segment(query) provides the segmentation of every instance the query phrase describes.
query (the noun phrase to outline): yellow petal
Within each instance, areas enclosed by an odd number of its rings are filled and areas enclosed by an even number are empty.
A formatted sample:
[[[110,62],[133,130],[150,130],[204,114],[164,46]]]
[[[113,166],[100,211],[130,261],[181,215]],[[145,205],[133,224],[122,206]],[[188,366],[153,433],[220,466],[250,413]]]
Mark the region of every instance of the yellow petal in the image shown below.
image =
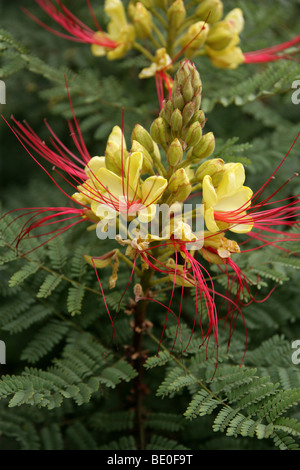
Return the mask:
[[[214,233],[219,231],[220,230],[218,226],[215,221],[214,214],[214,210],[211,208],[207,208],[209,209],[205,210],[205,222],[206,226],[209,231]]]
[[[209,56],[211,61],[213,65],[220,68],[224,68],[233,69],[237,68],[240,64],[244,63],[245,59],[243,52],[240,48],[232,45],[239,42],[239,39],[237,35],[235,35],[229,47],[219,51],[214,50],[206,45],[205,47],[206,51]]]
[[[105,158],[104,156],[98,157],[100,156],[94,156],[96,157],[92,157],[86,166],[84,170],[86,174],[90,177],[92,177],[92,175],[95,175],[99,169],[105,167]]]
[[[206,209],[212,207],[216,204],[218,199],[217,196],[215,189],[213,185],[211,177],[207,174],[203,179],[202,187],[203,193],[203,201],[205,205]]]
[[[127,182],[125,178],[123,179],[111,171],[105,168],[101,168],[97,173],[97,177],[100,182],[105,188],[108,194],[108,198],[112,200],[112,202],[117,202],[126,195],[131,202],[134,196],[134,192],[128,184],[127,186]]]
[[[140,190],[140,177],[142,172],[143,162],[143,156],[141,152],[133,152],[126,160],[125,168],[125,172],[128,183],[132,189],[136,193],[135,199],[139,199],[141,197]]]
[[[244,212],[238,216],[242,223],[237,224],[230,227],[230,231],[234,232],[235,233],[247,233],[251,231],[253,227],[254,223],[252,218]]]
[[[237,211],[239,208],[242,212],[247,209],[251,203],[251,198],[253,194],[252,190],[249,187],[243,186],[232,195],[228,197],[224,197],[219,199],[217,203],[214,207],[214,210],[220,212]]]
[[[160,176],[151,176],[144,181],[141,186],[142,196],[142,203],[148,206],[154,203],[159,200],[162,195],[168,184],[167,180]]]
[[[143,207],[138,213],[138,218],[141,223],[147,223],[149,222],[155,217],[156,213],[156,206],[152,204],[147,207]]]
[[[251,231],[253,227],[253,224],[238,224],[233,226],[229,229],[229,230],[235,233],[238,233],[242,234],[243,233],[247,233]]]
[[[233,163],[229,164],[224,165],[225,172],[220,183],[219,183],[218,187],[216,191],[218,199],[225,196],[226,197],[230,196],[236,193],[243,185],[245,181],[245,173],[244,166],[240,163]]]
[[[107,15],[111,20],[107,28],[108,32],[113,39],[116,39],[118,36],[122,27],[127,25],[127,21],[124,7],[121,0],[106,0],[105,3],[104,10]]]
[[[91,51],[94,56],[97,57],[105,56],[106,55],[106,51],[105,47],[96,44],[92,44],[91,47]]]
[[[90,203],[94,200],[100,198],[101,188],[98,188],[98,183],[97,178],[93,178],[93,181],[90,177],[81,185],[77,188],[88,203]]]
[[[112,262],[116,257],[119,251],[118,249],[115,249],[111,251],[102,256],[92,257],[88,255],[83,255],[84,258],[87,263],[94,267],[99,268],[103,268],[109,265],[111,265]]]
[[[111,220],[112,220],[116,218],[117,216],[116,210],[113,208],[105,204],[98,203],[97,206],[96,210],[93,210],[93,205],[92,203],[91,208],[96,215],[98,217],[101,219],[106,218],[104,219]]]
[[[103,46],[96,43],[95,43],[91,45],[91,51],[93,55],[97,57],[104,56],[106,55],[106,48]],[[97,31],[94,35],[95,41],[100,41],[104,39],[105,40],[107,36],[102,32],[101,31]]]

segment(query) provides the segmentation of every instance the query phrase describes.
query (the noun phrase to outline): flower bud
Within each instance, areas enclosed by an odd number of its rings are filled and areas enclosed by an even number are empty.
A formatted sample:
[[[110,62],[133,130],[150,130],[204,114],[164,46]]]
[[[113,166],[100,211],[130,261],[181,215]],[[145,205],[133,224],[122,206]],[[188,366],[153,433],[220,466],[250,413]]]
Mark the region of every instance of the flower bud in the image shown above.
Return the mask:
[[[182,128],[183,120],[182,115],[179,109],[178,108],[174,110],[171,116],[170,124],[173,132],[179,132]]]
[[[194,89],[195,90],[202,86],[200,75],[196,68],[194,64],[188,60],[184,60],[181,64],[177,72],[174,80],[179,86],[184,87],[185,84],[187,79],[190,78]]]
[[[186,103],[190,101],[195,101],[195,109],[199,108],[201,100],[202,85],[200,76],[194,64],[187,60],[184,60],[181,64],[175,76],[172,91],[172,100],[174,108],[178,108],[182,111]]]
[[[172,113],[174,109],[173,104],[171,100],[164,100],[162,109],[159,115],[160,116],[169,124],[170,124],[171,118]]]
[[[194,14],[202,20],[205,21],[210,24],[219,21],[223,14],[223,5],[221,0],[203,0],[197,8]]]
[[[182,88],[182,92],[185,103],[186,103],[192,100],[194,96],[195,91],[192,85],[191,78],[192,77],[188,77],[183,87]]]
[[[204,44],[206,40],[208,34],[209,28],[208,24],[202,21],[193,24],[188,30],[183,37],[181,41],[181,46],[186,49],[184,50],[186,57],[190,58],[194,57]]]
[[[183,109],[182,114],[183,123],[183,127],[184,127],[190,122],[193,117],[195,113],[195,103],[191,101],[192,102],[187,103]]]
[[[151,126],[150,131],[151,136],[155,142],[162,145],[166,145],[168,141],[169,135],[167,125],[165,121],[164,121],[162,117],[157,117],[159,118],[155,119]]]
[[[132,132],[131,138],[132,142],[135,140],[143,146],[149,153],[153,152],[154,147],[152,138],[148,132],[139,124],[136,124]]]
[[[172,97],[173,107],[178,109],[181,110],[183,109],[185,105],[185,101],[181,91],[181,87],[177,86],[173,86],[175,85],[173,83],[172,93]]]
[[[201,125],[202,129],[203,128],[206,121],[206,119],[205,114],[203,110],[198,110],[194,115],[192,120],[193,122],[198,121]]]
[[[198,110],[201,104],[202,92],[202,88],[198,88],[195,92],[192,100],[194,103],[196,111],[197,110]]]
[[[171,167],[175,167],[181,162],[183,155],[183,151],[182,146],[179,140],[176,137],[170,145],[168,149],[167,156],[168,161]]]
[[[140,1],[134,6],[130,4],[130,14],[135,30],[136,34],[139,39],[145,39],[151,37],[153,24],[152,23],[152,15],[145,7]]]
[[[117,174],[122,175],[122,158],[124,163],[127,158],[128,154],[126,147],[126,143],[121,128],[118,126],[114,126],[113,130],[109,136],[105,152],[105,164],[106,168],[112,171]]]
[[[207,175],[211,176],[213,181],[214,176],[215,176],[219,173],[223,173],[225,171],[224,166],[224,161],[219,158],[215,158],[217,159],[212,159],[204,162],[200,165],[196,172],[196,177],[201,183],[205,175]],[[214,185],[214,180],[213,182],[214,186],[218,185]]]
[[[185,200],[190,194],[192,189],[192,186],[186,173],[184,168],[179,168],[172,176],[170,179],[168,188],[169,192],[173,195],[172,202],[176,201],[180,202]]]
[[[202,128],[200,123],[198,122],[194,122],[188,129],[186,135],[185,134],[184,140],[188,147],[192,147],[196,146],[199,142],[202,136]]]
[[[210,155],[214,152],[215,146],[215,138],[213,132],[206,133],[208,134],[203,135],[200,141],[197,145],[193,147],[192,160],[198,161],[199,160],[210,157]]]
[[[232,10],[225,16],[225,21],[229,23],[232,29],[235,33],[240,34],[244,27],[244,22],[243,13],[241,9],[240,8],[236,8]]]
[[[153,166],[153,161],[150,154],[149,153],[144,146],[139,143],[138,141],[134,140],[133,139],[132,144],[131,152],[140,152],[143,156],[143,160],[142,173],[148,173],[152,170]]]
[[[220,50],[225,48],[229,45],[233,38],[234,32],[230,26],[226,21],[222,21],[212,26],[207,36],[207,42],[206,40],[207,45],[213,49]]]
[[[168,10],[167,15],[169,23],[169,29],[174,31],[180,27],[185,19],[186,15],[186,11],[185,9],[183,0],[175,0]]]

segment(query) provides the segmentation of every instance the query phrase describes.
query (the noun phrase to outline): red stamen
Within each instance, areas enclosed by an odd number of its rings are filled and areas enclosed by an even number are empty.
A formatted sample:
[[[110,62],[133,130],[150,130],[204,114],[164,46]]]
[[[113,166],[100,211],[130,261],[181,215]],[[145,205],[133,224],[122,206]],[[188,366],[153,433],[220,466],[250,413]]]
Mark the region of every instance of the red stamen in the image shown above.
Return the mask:
[[[255,51],[244,53],[245,63],[259,63],[270,62],[278,60],[287,59],[293,59],[290,55],[284,53],[282,54],[277,54],[288,49],[300,43],[300,34],[293,39],[280,44],[263,49]]]
[[[58,24],[69,34],[65,34],[52,28],[40,20],[29,11],[22,7],[23,12],[44,28],[52,33],[65,39],[82,43],[96,44],[97,45],[102,46],[108,49],[115,49],[118,45],[115,41],[111,40],[104,32],[101,38],[95,36],[95,32],[81,21],[64,6],[60,0],[56,0],[56,2],[62,11],[61,11],[55,6],[51,0],[35,0],[38,5]],[[91,13],[98,30],[102,32],[93,12],[89,1],[87,0],[88,7]]]

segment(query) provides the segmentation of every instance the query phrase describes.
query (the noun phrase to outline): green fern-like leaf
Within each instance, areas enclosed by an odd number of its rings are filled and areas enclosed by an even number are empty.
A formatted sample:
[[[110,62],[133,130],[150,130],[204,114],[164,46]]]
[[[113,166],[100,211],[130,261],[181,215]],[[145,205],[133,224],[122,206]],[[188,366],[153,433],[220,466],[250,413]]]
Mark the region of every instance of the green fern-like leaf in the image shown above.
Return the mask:
[[[41,286],[40,285],[39,291],[37,295],[38,298],[45,298],[49,297],[54,290],[58,287],[61,282],[63,278],[61,274],[61,276],[54,274],[49,274],[45,279]]]
[[[76,315],[81,313],[82,304],[85,293],[85,286],[86,285],[82,284],[77,287],[70,287],[68,291],[68,295],[67,302],[68,310],[71,315]]]

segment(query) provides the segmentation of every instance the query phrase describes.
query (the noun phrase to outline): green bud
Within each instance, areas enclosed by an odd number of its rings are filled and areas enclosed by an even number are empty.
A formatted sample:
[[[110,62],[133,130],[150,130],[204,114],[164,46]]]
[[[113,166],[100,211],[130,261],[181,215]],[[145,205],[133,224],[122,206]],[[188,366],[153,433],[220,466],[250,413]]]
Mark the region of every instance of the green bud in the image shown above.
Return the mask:
[[[179,28],[182,24],[185,19],[186,15],[186,11],[185,9],[183,0],[175,0],[168,10],[167,15],[169,23],[169,26],[170,30],[175,30]]]
[[[191,78],[192,77],[188,77],[183,87],[182,88],[182,92],[185,102],[186,103],[192,100],[194,96],[195,91],[192,85]]]
[[[203,46],[206,40],[209,31],[209,27],[204,21],[199,21],[190,26],[188,30],[183,37],[181,41],[181,45],[185,50],[185,55],[187,58],[191,58],[195,56]]]
[[[197,113],[195,113],[196,120],[200,123],[202,128],[203,128],[206,121],[206,119],[205,114],[203,110],[198,110]]]
[[[204,127],[206,120],[205,114],[204,114],[203,110],[197,110],[193,116],[190,122],[190,124],[194,122],[198,122],[200,123],[202,128]]]
[[[199,108],[201,101],[202,84],[200,76],[194,64],[187,60],[184,60],[181,64],[175,76],[172,92],[172,100],[174,107],[182,110],[187,102],[191,101],[195,101],[195,109]]]
[[[166,145],[168,141],[168,130],[166,122],[164,121],[162,117],[157,117],[159,118],[155,119],[151,126],[150,131],[151,136],[153,140],[157,143],[162,145]]]
[[[170,166],[175,167],[181,162],[183,155],[183,151],[182,146],[179,140],[177,138],[173,140],[168,149],[167,156],[168,161],[170,165]]]
[[[152,153],[151,151],[151,155],[152,157],[154,162],[160,162],[161,160],[161,156],[159,148],[156,142],[153,142],[154,145],[154,149]]]
[[[193,72],[193,65],[190,61],[186,60],[181,63],[174,80],[178,86],[183,87],[185,84],[186,80],[190,77],[192,72]]]
[[[195,90],[195,93],[192,101],[193,101],[195,105],[195,109],[197,109],[198,110],[201,104],[202,93],[202,89],[200,88],[198,88],[196,92]]]
[[[164,100],[163,103],[163,107],[159,115],[162,117],[166,120],[168,124],[170,124],[171,118],[172,113],[174,109],[173,104],[171,100]]]
[[[214,151],[215,147],[215,138],[213,133],[209,132],[202,137],[200,141],[197,145],[193,147],[193,151],[192,158],[195,161],[210,157]]]
[[[202,0],[200,4],[197,8],[195,12],[195,15],[200,19],[210,24],[219,21],[223,14],[223,5],[221,0]]]
[[[183,109],[182,114],[183,123],[183,127],[185,127],[191,120],[195,114],[195,103],[191,101],[192,102],[187,103]]]
[[[185,101],[181,91],[181,87],[177,86],[174,86],[175,84],[174,82],[173,86],[172,93],[172,97],[173,107],[178,109],[181,110],[183,109],[185,105]]]
[[[149,153],[153,152],[154,147],[153,146],[153,141],[150,135],[140,124],[136,124],[134,128],[131,137],[131,141],[135,140],[141,144]]]
[[[142,173],[148,173],[152,170],[153,166],[153,161],[150,154],[149,153],[145,148],[145,147],[135,140],[134,141],[133,139],[132,144],[131,152],[140,152],[143,156],[143,162]]]
[[[202,128],[200,123],[199,122],[195,122],[190,126],[189,127],[186,134],[184,138],[184,140],[188,147],[192,147],[196,146],[199,142],[202,136]]]
[[[204,177],[204,176],[208,175],[212,177],[220,172],[223,173],[224,167],[224,162],[223,160],[219,158],[215,158],[215,159],[208,160],[202,163],[199,167],[196,172],[196,177],[201,183]]]
[[[179,109],[178,108],[174,110],[171,116],[171,122],[170,120],[171,130],[174,132],[179,132],[182,128],[183,120],[182,115]]]
[[[168,189],[172,196],[172,202],[176,201],[180,202],[185,200],[190,194],[192,189],[192,185],[191,184],[184,168],[179,168],[172,176],[170,179]]]

